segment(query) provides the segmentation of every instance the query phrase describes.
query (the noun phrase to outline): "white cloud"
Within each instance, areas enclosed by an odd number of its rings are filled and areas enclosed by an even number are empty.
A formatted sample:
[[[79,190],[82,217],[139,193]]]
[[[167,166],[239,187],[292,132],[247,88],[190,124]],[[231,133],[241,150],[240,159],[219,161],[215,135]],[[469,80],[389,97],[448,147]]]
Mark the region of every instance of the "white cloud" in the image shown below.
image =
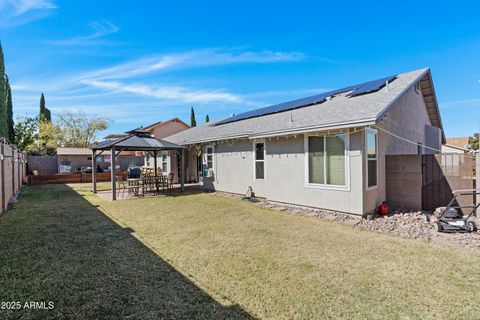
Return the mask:
[[[84,80],[82,83],[101,89],[122,93],[131,93],[148,97],[167,100],[173,100],[181,102],[206,102],[219,101],[231,103],[238,103],[242,101],[241,97],[227,92],[203,90],[198,90],[177,86],[165,86],[163,85],[151,86],[143,84],[126,84],[116,81]]]
[[[102,44],[106,44],[106,42],[103,42],[99,39],[105,36],[119,32],[119,28],[112,23],[107,21],[92,21],[89,25],[92,30],[93,30],[91,34],[82,36],[78,36],[67,39],[61,40],[56,40],[48,41],[48,43],[56,45],[67,46],[71,46],[78,45],[85,46]]]
[[[10,27],[16,25],[23,24],[27,23],[44,16],[50,11],[57,8],[53,0],[0,0],[0,26],[5,27]]]
[[[10,6],[14,9],[13,15],[18,16],[26,13],[33,10],[54,9],[58,7],[50,0],[4,0],[5,4]]]
[[[247,63],[269,63],[295,61],[304,59],[304,55],[297,52],[250,51],[240,52],[230,49],[210,48],[198,50],[145,57],[114,66],[84,73],[72,81],[103,90],[121,93],[126,93],[159,99],[183,102],[206,102],[219,101],[227,103],[241,103],[252,104],[238,95],[220,90],[202,90],[178,86],[159,84],[148,85],[140,82],[133,82],[134,79],[172,69],[201,67]]]
[[[41,87],[46,96],[49,108],[55,112],[70,108],[83,107],[86,112],[108,114],[117,122],[131,126],[133,122],[148,122],[152,119],[177,116],[187,112],[180,107],[194,104],[199,112],[209,113],[211,118],[233,112],[241,112],[244,108],[264,106],[268,102],[260,102],[263,98],[279,100],[284,96],[299,95],[314,93],[323,89],[313,89],[278,92],[271,92],[252,94],[239,94],[217,87],[200,87],[183,83],[182,78],[175,80],[175,84],[169,83],[162,77],[162,72],[183,69],[250,63],[262,64],[300,61],[306,57],[302,54],[294,52],[254,51],[241,51],[237,49],[204,49],[145,57],[104,68],[72,74],[64,74],[57,77],[50,77],[45,81],[45,77],[20,79],[13,86],[14,96],[19,113],[26,112],[36,112]],[[88,37],[87,41],[97,40],[101,36]],[[140,119],[138,113],[139,107],[145,117]],[[109,30],[103,25],[98,30]],[[77,39],[68,43],[81,41]]]
[[[112,67],[97,70],[83,75],[84,79],[114,79],[129,78],[148,74],[174,68],[187,68],[207,66],[222,65],[245,63],[270,63],[281,62],[298,61],[306,58],[303,54],[296,52],[282,52],[264,51],[254,52],[250,51],[246,52],[236,52],[226,49],[205,49],[201,50],[197,50],[181,53],[168,54],[142,58]]]

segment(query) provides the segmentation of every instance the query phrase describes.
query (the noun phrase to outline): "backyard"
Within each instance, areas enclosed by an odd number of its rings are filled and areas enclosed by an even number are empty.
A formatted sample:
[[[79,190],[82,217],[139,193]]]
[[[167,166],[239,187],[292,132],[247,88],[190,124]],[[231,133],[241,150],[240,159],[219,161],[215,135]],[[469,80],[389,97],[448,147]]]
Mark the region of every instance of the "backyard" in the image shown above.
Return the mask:
[[[203,193],[190,193],[110,202],[93,195],[88,184],[46,185],[25,188],[13,209],[0,216],[0,301],[52,301],[55,306],[53,310],[0,310],[0,318],[37,318],[41,317],[158,319],[163,318],[205,319],[220,318],[236,319],[259,318],[291,319],[330,318],[408,319],[477,318],[480,311],[480,255],[475,251],[434,245],[423,241],[402,239],[355,229],[351,226],[305,216],[297,216],[261,208],[250,202]]]

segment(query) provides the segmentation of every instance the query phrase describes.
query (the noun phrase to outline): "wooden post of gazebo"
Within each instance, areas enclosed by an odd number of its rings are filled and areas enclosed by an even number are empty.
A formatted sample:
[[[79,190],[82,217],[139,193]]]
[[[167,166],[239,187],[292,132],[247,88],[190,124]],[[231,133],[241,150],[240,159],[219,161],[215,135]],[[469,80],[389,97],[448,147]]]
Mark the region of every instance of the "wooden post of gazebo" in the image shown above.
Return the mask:
[[[181,189],[180,187],[181,192],[184,192],[185,173],[185,151],[183,148],[181,151]]]
[[[129,136],[120,138],[113,141],[107,141],[97,144],[92,150],[92,174],[96,174],[96,164],[94,161],[98,150],[100,154],[105,151],[110,150],[111,154],[111,180],[112,200],[117,200],[116,189],[116,151],[120,152],[123,151],[137,151],[154,152],[155,176],[158,176],[157,167],[157,155],[159,151],[167,151],[176,150],[179,154],[179,149],[182,149],[181,156],[182,156],[181,185],[181,192],[184,188],[185,176],[185,153],[184,151],[185,147],[177,144],[155,138],[148,132],[140,130],[134,130],[127,132]],[[96,179],[92,177],[93,188],[96,192]]]
[[[112,146],[111,151],[111,174],[112,194],[112,200],[115,201],[116,199],[116,159],[115,148],[116,147]]]
[[[92,189],[93,193],[97,193],[96,176],[96,149],[92,149]]]
[[[153,151],[154,163],[154,169],[155,185],[155,189],[158,195],[159,191],[158,179],[157,166],[157,150]]]

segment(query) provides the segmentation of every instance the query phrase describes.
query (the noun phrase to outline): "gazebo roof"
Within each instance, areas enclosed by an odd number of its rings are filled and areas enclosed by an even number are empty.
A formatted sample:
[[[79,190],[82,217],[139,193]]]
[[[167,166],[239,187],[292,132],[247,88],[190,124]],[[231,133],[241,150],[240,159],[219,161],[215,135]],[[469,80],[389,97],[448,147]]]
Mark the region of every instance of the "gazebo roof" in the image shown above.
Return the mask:
[[[92,150],[109,150],[113,147],[118,150],[131,151],[150,151],[173,150],[178,150],[183,149],[186,147],[177,144],[166,141],[150,136],[150,133],[140,130],[133,130],[128,132],[128,136],[112,140],[109,140],[101,142],[92,148]]]

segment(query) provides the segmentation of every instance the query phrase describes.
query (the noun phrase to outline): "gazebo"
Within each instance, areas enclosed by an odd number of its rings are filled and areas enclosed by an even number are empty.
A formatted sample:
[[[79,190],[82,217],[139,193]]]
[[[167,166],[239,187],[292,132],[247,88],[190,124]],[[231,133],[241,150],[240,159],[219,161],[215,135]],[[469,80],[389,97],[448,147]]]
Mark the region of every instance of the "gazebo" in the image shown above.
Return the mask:
[[[97,193],[96,176],[96,157],[100,155],[105,151],[110,150],[111,154],[111,173],[112,195],[112,200],[116,201],[116,158],[121,151],[141,151],[146,152],[153,156],[154,160],[154,173],[157,178],[157,155],[159,151],[176,151],[181,157],[181,172],[180,180],[182,193],[184,191],[185,173],[185,147],[183,146],[168,142],[151,136],[149,132],[138,129],[126,132],[128,136],[108,141],[101,142],[92,148],[92,183],[93,193]]]

